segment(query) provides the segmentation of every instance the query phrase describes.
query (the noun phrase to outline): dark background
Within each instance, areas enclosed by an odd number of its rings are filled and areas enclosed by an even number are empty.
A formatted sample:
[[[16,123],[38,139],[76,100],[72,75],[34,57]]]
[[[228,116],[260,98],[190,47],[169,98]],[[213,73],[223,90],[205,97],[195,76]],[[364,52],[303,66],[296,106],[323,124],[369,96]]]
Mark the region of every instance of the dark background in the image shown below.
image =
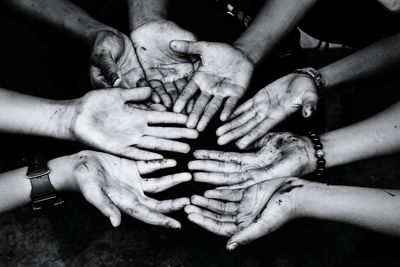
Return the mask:
[[[0,216],[0,266],[336,266],[362,265],[366,266],[399,265],[399,240],[365,231],[348,225],[306,219],[291,222],[278,231],[234,252],[225,251],[226,239],[211,234],[189,222],[182,211],[171,215],[182,222],[182,231],[173,231],[150,226],[125,216],[121,226],[116,229],[112,228],[109,221],[79,195],[69,194],[63,207],[41,216],[33,216],[26,207]],[[90,88],[88,72],[89,49],[71,38],[42,25],[38,25],[0,6],[0,87],[54,99],[67,99],[81,96]],[[397,24],[389,23],[385,14],[370,1],[322,1],[301,25],[315,37],[330,41],[342,42],[355,47],[361,47],[398,29]],[[372,115],[398,100],[400,83],[397,72],[366,84],[358,84],[323,99],[318,115],[310,121],[305,121],[296,115],[278,128],[285,131],[304,132],[312,126],[321,129],[331,129],[351,123]],[[211,1],[190,1],[178,0],[173,2],[171,13],[174,20],[183,27],[194,32],[201,40],[232,42],[243,29],[235,20],[226,15]],[[299,67],[324,65],[349,53],[347,49],[300,50],[298,43],[299,32],[295,31],[275,55],[269,58],[259,68],[250,91],[249,96],[271,81]],[[400,188],[400,157],[396,156],[362,162],[328,170],[325,178],[329,183],[362,186]],[[1,134],[0,170],[4,171],[24,165],[27,157],[39,151],[54,157],[76,152],[84,148],[78,144],[42,138]],[[122,1],[75,1],[96,18],[127,33],[127,10]],[[191,182],[155,196],[160,199],[202,193],[208,186]],[[191,143],[192,148],[217,148],[214,133],[219,122],[214,121],[207,131],[197,140]],[[172,155],[180,163],[176,171],[184,171],[191,155]],[[258,1],[242,1],[243,7],[250,11],[257,10]],[[227,146],[219,149],[233,151],[235,147]],[[289,53],[286,57],[279,56]]]

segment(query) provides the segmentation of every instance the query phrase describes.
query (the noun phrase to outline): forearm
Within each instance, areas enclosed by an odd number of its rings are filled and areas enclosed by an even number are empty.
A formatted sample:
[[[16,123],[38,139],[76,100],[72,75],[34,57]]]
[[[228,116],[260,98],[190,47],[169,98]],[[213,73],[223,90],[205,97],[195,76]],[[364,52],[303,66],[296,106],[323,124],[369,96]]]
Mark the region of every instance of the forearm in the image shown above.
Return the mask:
[[[321,74],[325,81],[325,87],[323,93],[324,93],[340,85],[355,82],[387,72],[387,70],[399,64],[400,60],[400,33],[377,42],[340,60],[320,69]]]
[[[331,186],[323,184],[311,183],[307,183],[299,190],[296,198],[296,202],[298,206],[298,211],[302,216],[325,220],[329,220],[356,225],[364,228],[383,233],[400,236],[400,190],[375,189],[344,186]]]
[[[164,19],[167,19],[168,15],[168,11],[170,0],[128,0],[129,16],[129,23],[130,31],[132,31],[149,21]]]
[[[248,56],[251,61],[255,64],[259,63],[265,55],[269,54],[274,47],[292,30],[296,27],[302,18],[306,15],[309,10],[318,0],[268,0],[264,5],[261,10],[248,29],[234,42],[234,46],[239,49]]]
[[[379,156],[382,156],[400,151],[400,102],[399,102],[382,112],[370,118],[355,124],[321,135],[321,141],[324,147],[326,163],[326,167],[331,167],[344,164]]]
[[[23,15],[37,20],[41,22],[52,26],[62,32],[66,32],[72,35],[87,45],[91,45],[97,33],[103,30],[111,30],[111,28],[96,20],[76,5],[66,0],[4,0],[3,3],[8,6],[18,11]]]
[[[22,206],[28,204],[31,200],[31,191],[32,189],[30,181],[26,176],[27,166],[19,169],[0,174],[0,214]],[[74,189],[75,187],[72,182],[73,156],[66,156],[48,161],[48,166],[50,170],[50,181],[56,190],[59,191]]]
[[[75,113],[74,109],[75,101],[58,101],[40,98],[21,94],[16,92],[0,89],[0,131],[4,132],[22,134],[43,136],[70,140],[74,138],[71,132],[72,123]]]

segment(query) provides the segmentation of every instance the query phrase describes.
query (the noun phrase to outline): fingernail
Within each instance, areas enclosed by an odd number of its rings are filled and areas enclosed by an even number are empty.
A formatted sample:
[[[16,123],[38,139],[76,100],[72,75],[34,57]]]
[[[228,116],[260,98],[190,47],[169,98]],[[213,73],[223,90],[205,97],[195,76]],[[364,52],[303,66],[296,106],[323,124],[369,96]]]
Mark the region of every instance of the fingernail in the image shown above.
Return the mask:
[[[110,219],[109,217],[111,223],[113,227],[118,227],[118,224],[116,218],[112,216],[110,216]]]
[[[234,242],[227,245],[227,250],[231,251],[237,248],[238,247],[238,243]]]
[[[116,83],[116,82],[118,79],[119,78],[117,74],[115,72],[112,76],[112,83],[114,87]]]

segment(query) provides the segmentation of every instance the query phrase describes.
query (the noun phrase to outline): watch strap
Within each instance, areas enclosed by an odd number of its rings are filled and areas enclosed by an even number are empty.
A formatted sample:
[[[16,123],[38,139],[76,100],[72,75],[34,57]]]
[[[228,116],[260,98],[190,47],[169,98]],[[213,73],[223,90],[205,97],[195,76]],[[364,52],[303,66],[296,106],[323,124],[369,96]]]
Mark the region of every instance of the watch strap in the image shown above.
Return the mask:
[[[305,67],[307,68],[298,69],[294,71],[294,73],[306,75],[307,76],[313,80],[315,84],[318,91],[318,92],[325,87],[325,81],[319,71],[311,67]]]

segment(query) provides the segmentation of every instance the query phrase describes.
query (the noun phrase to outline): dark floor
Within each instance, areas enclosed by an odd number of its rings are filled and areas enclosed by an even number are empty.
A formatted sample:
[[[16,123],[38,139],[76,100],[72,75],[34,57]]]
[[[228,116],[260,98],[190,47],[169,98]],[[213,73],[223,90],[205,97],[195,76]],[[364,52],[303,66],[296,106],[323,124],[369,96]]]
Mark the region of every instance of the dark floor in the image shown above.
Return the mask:
[[[182,211],[171,215],[182,221],[182,231],[172,231],[150,226],[125,216],[121,226],[116,229],[112,228],[107,219],[77,195],[68,195],[65,207],[40,217],[32,216],[26,208],[0,216],[0,266],[247,266],[251,267],[264,266],[383,266],[390,265],[399,266],[399,240],[367,232],[347,225],[310,220],[301,220],[290,223],[275,233],[234,252],[225,251],[226,239],[215,236],[188,222]],[[46,97],[63,99],[82,95],[89,85],[87,72],[88,50],[66,37],[26,22],[4,10],[0,10],[0,86],[6,88]],[[328,97],[316,120],[324,128],[335,128],[373,114],[398,98],[398,82],[390,80],[384,87],[380,81],[363,86],[362,94],[353,88],[345,93]],[[387,157],[329,170],[326,178],[330,183],[393,188],[400,188],[400,156]],[[44,151],[54,156],[77,152],[81,147],[64,142],[30,137],[1,135],[0,169],[5,170],[23,164],[23,158],[35,151]],[[279,64],[271,63],[262,68],[270,80],[303,64],[326,62],[344,54],[330,51],[310,53],[279,60]],[[199,27],[198,23],[187,26],[197,34],[207,40],[229,41],[237,32],[230,27],[230,23],[222,19],[221,23]],[[189,196],[205,189],[204,185],[190,183],[175,188],[156,197]],[[195,149],[213,147],[215,125],[193,145]],[[171,155],[179,160],[178,170],[185,169],[189,157]],[[177,15],[178,22],[202,15],[202,13]],[[210,9],[208,24],[212,22],[218,11]],[[377,102],[376,89],[387,88]],[[258,78],[257,83],[262,84],[267,82]],[[329,119],[324,123],[323,118]]]

